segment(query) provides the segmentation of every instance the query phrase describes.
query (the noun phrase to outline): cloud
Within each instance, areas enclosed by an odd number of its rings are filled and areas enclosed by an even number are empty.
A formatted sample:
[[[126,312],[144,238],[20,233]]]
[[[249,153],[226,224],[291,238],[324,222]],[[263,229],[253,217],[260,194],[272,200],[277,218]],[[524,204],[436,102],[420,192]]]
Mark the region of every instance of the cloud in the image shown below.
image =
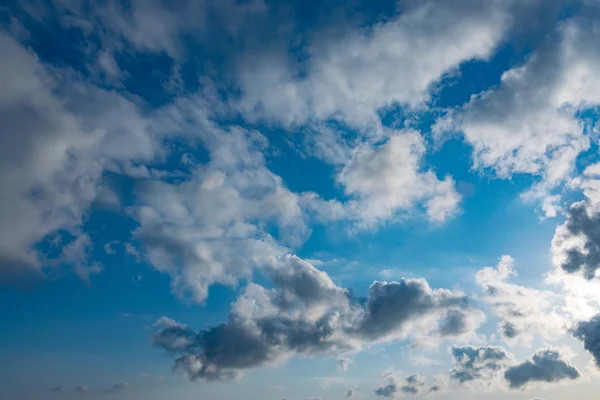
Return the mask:
[[[395,397],[402,395],[414,396],[422,392],[426,385],[426,379],[417,373],[409,376],[404,379],[399,378],[396,371],[388,370],[383,373],[381,378],[382,382],[380,386],[375,392],[376,396],[389,397]]]
[[[196,167],[189,180],[175,184],[160,182],[148,182],[139,189],[139,202],[134,208],[134,218],[141,224],[134,232],[134,237],[143,244],[144,257],[157,269],[172,276],[172,291],[180,297],[197,302],[204,302],[208,293],[208,287],[215,283],[235,286],[240,278],[249,277],[254,269],[264,267],[270,257],[281,256],[287,252],[285,244],[294,245],[301,244],[309,232],[305,224],[303,211],[298,202],[298,196],[287,189],[282,182],[281,178],[268,170],[262,152],[267,144],[266,138],[257,132],[246,131],[240,128],[222,131],[208,121],[201,119],[196,124],[206,124],[202,139],[211,156],[210,163]],[[271,235],[266,227],[278,227],[278,238]],[[170,125],[179,126],[184,116],[179,114],[176,122],[168,121]],[[196,125],[186,126],[180,129],[197,129]]]
[[[159,153],[158,144],[150,133],[136,106],[116,93],[93,87],[83,82],[75,74],[41,64],[37,57],[4,33],[0,33],[0,47],[8,60],[1,67],[0,78],[3,89],[0,101],[0,113],[3,121],[0,134],[0,167],[4,172],[0,178],[1,195],[3,207],[0,213],[0,264],[3,280],[44,277],[46,268],[74,263],[77,274],[86,280],[95,267],[86,272],[85,260],[69,258],[77,245],[80,256],[88,239],[80,230],[82,220],[90,205],[101,191],[101,173],[111,165],[118,165],[125,161],[149,162]],[[75,242],[64,259],[49,260],[37,250],[36,244],[61,231],[75,237]]]
[[[466,346],[455,346],[451,348],[451,355],[453,360],[454,366],[449,373],[450,379],[456,382],[463,387],[469,387],[478,386],[489,387],[499,384],[501,376],[501,371],[510,365],[515,363],[514,356],[501,347],[495,346],[476,347],[468,345]]]
[[[582,341],[585,349],[593,355],[597,367],[600,368],[600,313],[589,320],[585,321],[579,321],[573,330],[573,336]]]
[[[589,197],[588,200],[575,203],[567,210],[567,219],[562,225],[558,226],[552,241],[552,258],[556,267],[569,274],[576,274],[590,280],[596,277],[597,271],[600,265],[600,235],[597,228],[600,217],[599,211],[595,206]]]
[[[510,388],[516,389],[525,387],[532,382],[543,382],[552,383],[567,379],[572,380],[576,379],[580,377],[580,372],[566,361],[557,349],[548,348],[539,350],[535,353],[531,359],[526,360],[520,364],[509,367],[504,374],[504,378],[508,381]]]
[[[114,245],[120,243],[117,241],[115,239],[104,244],[103,249],[104,247],[104,250],[107,255],[111,255],[115,253],[115,251],[113,247]]]
[[[599,104],[598,89],[600,82],[594,73],[600,64],[599,52],[589,51],[589,45],[599,40],[595,22],[599,11],[596,2],[586,2],[577,14],[556,24],[553,30],[523,65],[513,67],[504,73],[499,85],[472,97],[470,101],[455,114],[439,124],[440,131],[449,125],[460,131],[473,147],[473,163],[475,168],[491,170],[499,177],[506,178],[516,174],[529,174],[539,177],[539,183],[527,193],[526,198],[548,197],[548,192],[565,181],[573,173],[577,156],[589,148],[589,138],[585,135],[583,123],[578,120],[578,112]],[[546,208],[550,215],[556,214],[556,208],[546,203]]]
[[[428,390],[428,394],[432,394],[441,393],[445,391],[448,387],[449,385],[449,381],[447,376],[443,375],[438,375],[433,378],[433,382],[429,385]]]
[[[84,385],[80,385],[80,386],[75,387],[75,391],[79,393],[89,392],[90,390],[88,386]]]
[[[347,371],[350,365],[354,364],[354,362],[351,358],[347,357],[340,357],[338,360],[338,365],[339,369],[343,371]]]
[[[422,204],[429,219],[438,222],[442,222],[451,216],[457,209],[460,197],[456,191],[454,181],[449,176],[440,181],[432,170],[421,171],[421,162],[425,152],[425,146],[419,132],[407,131],[393,135],[383,144],[377,147],[362,146],[355,150],[351,159],[345,166],[337,179],[344,187],[347,194],[358,197],[358,201],[347,204],[353,213],[357,213],[359,220],[363,224],[369,226],[393,217],[399,211],[409,211],[418,204]]]
[[[515,341],[530,343],[534,337],[539,336],[548,339],[553,339],[565,333],[569,324],[569,320],[560,306],[562,299],[555,293],[522,286],[509,282],[511,278],[517,275],[514,265],[515,261],[512,257],[505,255],[500,258],[496,268],[486,267],[476,273],[476,282],[484,291],[482,299],[491,306],[495,316],[499,318],[498,329],[501,337],[510,342]]]
[[[277,121],[285,125],[302,125],[312,120],[326,121],[334,117],[352,126],[376,128],[380,125],[377,110],[395,104],[401,104],[416,107],[427,101],[434,83],[465,60],[488,57],[509,24],[506,2],[494,1],[483,3],[475,1],[459,2],[403,2],[403,12],[396,17],[362,29],[355,27],[342,28],[344,34],[335,35],[331,39],[309,42],[306,62],[300,65],[278,53],[257,56],[250,54],[244,58],[244,68],[239,71],[239,79],[243,94],[238,105],[249,120],[261,118]],[[298,70],[306,71],[301,79],[296,78]],[[463,23],[454,24],[459,17]]]
[[[468,319],[473,314],[478,317],[480,312],[472,308],[464,294],[446,289],[431,289],[424,280],[402,280],[398,282],[376,282],[371,285],[367,299],[355,298],[349,291],[336,286],[326,274],[305,261],[294,256],[285,256],[274,260],[267,272],[275,286],[272,290],[250,283],[233,305],[227,322],[196,332],[167,318],[160,319],[155,326],[153,344],[176,356],[175,367],[193,380],[224,380],[240,378],[247,369],[278,365],[292,357],[328,356],[357,351],[367,344],[399,338],[429,337],[433,340],[446,336],[438,328],[438,320],[445,317],[449,311],[461,310]],[[453,337],[471,334],[471,331],[453,332]]]

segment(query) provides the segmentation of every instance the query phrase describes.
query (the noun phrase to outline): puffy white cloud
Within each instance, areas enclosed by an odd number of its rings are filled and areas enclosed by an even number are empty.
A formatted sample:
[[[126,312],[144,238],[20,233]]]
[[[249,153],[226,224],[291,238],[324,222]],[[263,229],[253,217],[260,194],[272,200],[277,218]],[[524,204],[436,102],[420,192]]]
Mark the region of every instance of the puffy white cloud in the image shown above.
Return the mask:
[[[422,204],[429,219],[440,222],[451,216],[457,209],[460,197],[455,188],[454,182],[450,176],[440,181],[432,170],[423,170],[421,164],[426,149],[420,134],[414,131],[405,131],[391,136],[385,143],[375,147],[363,146],[356,149],[349,163],[345,165],[337,180],[344,186],[347,194],[358,197],[358,201],[351,202],[348,206],[364,224],[369,225],[394,217],[398,211],[409,211],[417,205]]]
[[[217,283],[235,285],[240,278],[251,276],[252,270],[265,265],[271,257],[283,255],[286,251],[285,243],[292,245],[300,244],[309,232],[297,196],[285,187],[281,179],[266,168],[262,152],[267,140],[256,132],[233,129],[228,132],[213,127],[212,131],[206,130],[202,139],[210,153],[210,161],[195,168],[190,179],[181,183],[149,182],[139,187],[139,202],[134,208],[134,216],[140,224],[133,234],[143,245],[145,257],[159,270],[171,275],[173,291],[182,297],[201,302],[205,300],[210,284]],[[269,226],[275,226],[279,229],[277,239],[269,233]]]
[[[440,121],[438,128],[441,132],[451,125],[461,131],[472,146],[474,167],[493,170],[499,176],[504,178],[519,173],[532,174],[541,178],[541,182],[526,194],[526,198],[546,197],[549,190],[563,182],[572,174],[577,156],[589,147],[589,140],[584,131],[583,123],[578,120],[577,111],[599,104],[597,88],[600,84],[595,72],[600,64],[600,53],[591,50],[590,44],[598,41],[597,16],[599,11],[597,5],[588,1],[576,16],[562,21],[541,46],[536,49],[524,65],[514,67],[504,73],[499,86],[474,96],[462,109],[448,119]],[[545,207],[549,215],[556,215],[556,209],[548,199]]]
[[[243,91],[239,106],[248,118],[266,118],[285,124],[304,124],[312,120],[325,121],[334,118],[354,126],[376,128],[381,124],[376,110],[394,104],[400,104],[415,107],[427,101],[434,83],[465,60],[488,57],[510,23],[508,11],[511,2],[493,1],[486,2],[474,1],[424,1],[404,3],[399,16],[362,29],[343,29],[343,34],[309,44],[306,65],[298,65],[278,54],[247,57],[240,72],[240,85]],[[460,18],[461,24],[455,23]]]
[[[49,263],[33,246],[51,234],[63,230],[76,237],[80,235],[79,226],[91,203],[101,191],[100,179],[103,171],[111,165],[118,165],[124,161],[150,161],[160,152],[158,144],[134,104],[115,93],[88,86],[59,71],[41,64],[36,57],[11,38],[0,32],[0,47],[6,59],[0,67],[0,82],[3,88],[0,98],[0,114],[3,122],[0,128],[0,167],[3,172],[0,178],[2,205],[0,212],[0,267],[3,279],[17,278],[24,275],[41,277]],[[88,275],[83,264],[78,263],[77,272],[82,278]],[[81,244],[90,238],[81,237],[71,248]],[[68,261],[76,261],[72,252]]]

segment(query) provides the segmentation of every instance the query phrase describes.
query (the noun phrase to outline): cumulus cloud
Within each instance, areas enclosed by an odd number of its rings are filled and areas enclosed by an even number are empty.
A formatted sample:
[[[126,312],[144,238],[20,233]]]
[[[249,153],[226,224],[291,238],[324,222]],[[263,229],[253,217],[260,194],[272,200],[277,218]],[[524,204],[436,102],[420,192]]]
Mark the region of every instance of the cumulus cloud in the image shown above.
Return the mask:
[[[512,257],[506,255],[501,257],[496,268],[486,267],[476,273],[476,280],[478,284],[484,291],[482,299],[491,306],[494,314],[499,319],[498,328],[500,334],[506,341],[520,341],[528,343],[535,337],[539,336],[549,339],[553,339],[565,333],[569,323],[569,319],[562,310],[562,299],[554,292],[539,290],[522,286],[509,282],[511,278],[517,275],[514,265],[515,261]]]
[[[585,321],[580,321],[574,328],[573,333],[574,337],[582,341],[585,349],[593,355],[596,366],[600,369],[600,313],[589,320]]]
[[[445,391],[448,388],[449,384],[449,380],[447,376],[443,375],[438,375],[433,378],[433,382],[429,385],[428,389],[428,393],[432,394],[441,393]]]
[[[423,170],[420,165],[425,152],[425,146],[419,133],[414,131],[405,131],[392,136],[383,144],[377,147],[362,146],[355,150],[352,158],[340,173],[338,180],[344,187],[347,194],[358,197],[359,201],[350,203],[349,208],[358,215],[363,224],[371,225],[394,216],[396,212],[410,210],[418,204],[423,204],[427,215],[433,221],[441,222],[450,217],[457,209],[460,197],[456,191],[453,179],[449,176],[440,181],[432,170]]]
[[[448,379],[457,384],[459,389],[488,389],[501,388],[526,390],[531,384],[547,384],[579,379],[581,374],[577,369],[569,363],[564,351],[557,348],[550,347],[538,349],[531,358],[518,363],[513,354],[502,347],[494,346],[475,347],[471,346],[455,346],[450,349],[454,365],[447,375],[438,376],[438,382],[430,386],[430,392],[444,390],[448,385]]]
[[[0,186],[4,189],[1,195],[3,207],[0,213],[0,267],[3,279],[17,278],[24,275],[42,277],[45,273],[44,269],[54,264],[61,265],[75,261],[78,274],[84,278],[94,271],[85,271],[86,267],[81,260],[64,259],[51,262],[34,246],[51,234],[65,232],[79,240],[76,245],[83,245],[86,240],[79,229],[90,204],[101,191],[101,177],[103,170],[126,161],[150,162],[159,152],[158,143],[147,128],[146,123],[133,103],[117,94],[85,84],[63,71],[45,66],[31,53],[5,34],[0,32],[0,47],[8,60],[1,65],[0,77],[3,88],[0,109],[3,122],[0,142],[2,176]]]
[[[509,367],[504,374],[504,378],[508,381],[510,388],[516,389],[526,387],[529,383],[536,382],[541,382],[552,383],[564,380],[573,380],[580,377],[580,372],[567,361],[563,358],[558,349],[549,348],[547,349],[541,349],[536,352],[531,359],[526,360],[519,364]]]
[[[302,243],[308,233],[298,196],[287,189],[280,178],[267,169],[262,151],[267,144],[266,138],[258,133],[237,129],[223,131],[202,118],[195,123],[205,125],[201,137],[211,156],[209,164],[197,166],[189,180],[176,184],[161,182],[148,182],[139,189],[139,204],[135,206],[134,216],[141,225],[133,234],[143,245],[144,255],[158,270],[169,274],[172,279],[172,290],[181,297],[200,302],[205,300],[210,285],[216,283],[235,285],[241,277],[249,277],[253,269],[265,266],[270,256],[280,256],[287,252],[285,244],[294,245]],[[180,112],[168,121],[168,125],[184,130],[193,129],[196,125],[188,126]],[[270,223],[278,227],[278,237],[272,236],[266,228]]]
[[[600,64],[599,53],[589,50],[588,44],[598,41],[598,32],[595,27],[598,8],[594,2],[586,2],[578,14],[557,24],[554,30],[523,65],[512,68],[504,73],[499,86],[474,96],[457,114],[439,124],[440,131],[451,125],[462,132],[467,141],[473,146],[473,167],[493,170],[497,175],[504,178],[519,173],[531,174],[540,177],[540,183],[527,194],[526,198],[546,197],[551,189],[565,181],[573,172],[577,156],[589,148],[589,139],[585,134],[583,124],[578,119],[577,113],[598,104],[600,100],[597,89],[600,82],[594,72]],[[549,205],[556,202],[547,200],[545,209],[552,215],[556,215],[556,207]]]
[[[594,199],[588,197],[587,200],[575,203],[567,210],[567,217],[565,222],[557,228],[552,241],[552,255],[555,266],[568,274],[576,274],[590,280],[596,277],[597,271],[600,266],[600,233],[597,227],[600,220],[600,214],[594,203]]]
[[[379,388],[375,392],[376,396],[391,397],[391,398],[403,395],[408,396],[414,396],[424,391],[426,384],[426,379],[418,374],[414,374],[402,379],[399,378],[397,372],[393,370],[384,371],[381,378],[382,382]]]
[[[180,370],[192,380],[224,380],[240,378],[247,369],[277,365],[294,356],[325,356],[357,351],[367,344],[399,338],[410,338],[417,334],[439,339],[447,334],[438,330],[438,323],[449,311],[460,310],[467,319],[473,314],[479,316],[479,311],[472,308],[464,294],[446,289],[431,289],[425,280],[402,280],[398,282],[376,282],[371,285],[367,299],[355,298],[349,291],[336,286],[326,274],[305,261],[294,256],[285,256],[274,260],[268,272],[275,287],[271,290],[255,284],[249,284],[233,306],[227,322],[196,332],[167,318],[162,318],[156,323],[153,343],[176,356],[175,369]],[[472,333],[468,331],[451,332],[455,337]]]
[[[377,23],[366,29],[347,28],[344,35],[335,35],[334,39],[317,41],[309,45],[306,65],[295,65],[293,61],[278,54],[255,56],[250,55],[243,61],[253,67],[240,70],[239,78],[243,92],[239,106],[248,118],[267,118],[287,125],[304,124],[312,120],[339,119],[353,126],[377,128],[380,124],[377,109],[394,104],[401,104],[415,107],[425,102],[434,83],[465,60],[476,58],[486,58],[499,40],[510,22],[506,2],[492,1],[483,3],[478,1],[453,2],[422,1],[424,2],[403,2],[403,11],[398,17]],[[296,69],[306,71],[302,79],[296,79]],[[454,23],[460,17],[461,24]]]
[[[501,383],[502,371],[508,366],[515,363],[514,356],[501,347],[495,346],[476,347],[470,346],[455,346],[451,348],[451,355],[453,360],[454,366],[449,373],[450,379],[456,382],[461,386],[466,387],[481,386],[486,387],[490,387]]]

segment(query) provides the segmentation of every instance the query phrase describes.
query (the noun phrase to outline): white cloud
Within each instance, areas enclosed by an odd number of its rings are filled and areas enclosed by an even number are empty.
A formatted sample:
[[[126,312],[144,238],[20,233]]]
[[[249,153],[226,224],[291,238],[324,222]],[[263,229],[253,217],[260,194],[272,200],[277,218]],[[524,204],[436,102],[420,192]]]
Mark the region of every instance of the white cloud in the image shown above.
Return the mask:
[[[92,201],[101,191],[100,179],[104,168],[109,164],[117,164],[124,160],[149,161],[158,152],[157,144],[148,133],[135,105],[115,93],[87,86],[60,71],[42,65],[37,58],[12,39],[0,33],[0,47],[7,60],[0,65],[0,82],[3,89],[0,95],[0,114],[3,121],[0,134],[0,167],[3,172],[0,178],[2,205],[0,212],[0,267],[5,278],[17,277],[23,274],[42,276],[45,263],[33,246],[48,235],[59,230],[65,230],[76,236],[83,217]],[[78,275],[86,276],[79,262]]]
[[[509,282],[511,278],[517,275],[514,266],[514,259],[509,256],[502,256],[496,268],[486,267],[476,273],[477,284],[485,291],[481,298],[490,305],[495,316],[499,319],[498,326],[500,337],[509,342],[517,341],[528,344],[536,337],[541,337],[548,340],[556,340],[566,332],[570,324],[570,317],[564,312],[562,298],[557,293],[522,286]]]
[[[395,216],[398,211],[408,212],[419,204],[423,206],[429,219],[436,222],[441,222],[453,215],[457,208],[460,198],[456,191],[454,182],[450,176],[440,181],[432,170],[423,170],[421,163],[426,149],[420,134],[414,131],[404,131],[391,136],[387,142],[376,147],[363,146],[356,149],[351,160],[340,173],[338,180],[344,187],[347,194],[357,197],[358,201],[351,202],[347,205],[360,223],[366,226],[372,226]]]
[[[525,199],[545,198],[548,192],[565,181],[573,172],[577,156],[589,148],[589,139],[585,134],[583,124],[577,117],[577,111],[599,104],[598,89],[600,82],[595,72],[600,65],[600,53],[591,50],[591,44],[598,42],[597,7],[590,4],[583,7],[580,14],[559,24],[555,30],[522,66],[514,67],[504,73],[500,85],[475,96],[457,113],[439,121],[436,131],[445,131],[450,126],[461,131],[466,139],[473,147],[473,163],[475,168],[492,170],[503,179],[519,173],[530,174],[540,178],[540,182],[524,195]],[[545,199],[544,209],[549,217],[557,215],[556,198]]]
[[[214,129],[203,138],[212,158],[207,165],[197,165],[190,179],[179,184],[148,182],[139,191],[140,203],[134,207],[134,216],[141,224],[134,234],[143,245],[145,256],[158,270],[168,273],[172,279],[172,289],[178,296],[201,302],[205,300],[210,284],[217,283],[235,285],[240,278],[250,278],[253,269],[264,265],[271,257],[283,255],[288,250],[279,241],[293,245],[302,243],[308,232],[297,197],[284,186],[281,179],[266,168],[262,152],[267,140],[259,133],[233,129],[229,132]],[[269,223],[278,227],[279,233],[277,239],[268,232]]]
[[[455,68],[464,60],[487,57],[503,34],[510,21],[506,10],[510,2],[449,1],[443,2],[424,1],[405,3],[401,14],[396,18],[375,24],[371,27],[350,29],[327,40],[319,40],[309,45],[307,65],[299,65],[278,55],[249,55],[242,65],[240,80],[243,93],[239,106],[248,118],[267,118],[285,124],[304,124],[312,120],[339,119],[355,127],[377,129],[381,124],[376,110],[396,103],[416,107],[427,101],[432,85],[445,73]],[[306,77],[296,78],[300,69]],[[460,25],[454,22],[460,18]]]

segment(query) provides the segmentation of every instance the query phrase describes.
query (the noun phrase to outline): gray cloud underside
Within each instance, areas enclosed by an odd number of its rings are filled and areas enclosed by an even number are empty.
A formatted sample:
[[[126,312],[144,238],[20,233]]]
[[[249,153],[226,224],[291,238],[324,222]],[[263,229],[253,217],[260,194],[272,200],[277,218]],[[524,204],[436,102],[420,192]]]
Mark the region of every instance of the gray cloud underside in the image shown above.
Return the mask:
[[[535,353],[531,359],[527,360],[520,364],[508,368],[504,374],[504,378],[508,381],[510,388],[522,388],[532,382],[542,382],[551,383],[566,380],[573,380],[580,377],[579,371],[562,358],[558,350],[550,349],[543,349]]]
[[[472,321],[452,324],[453,330],[446,326],[440,331],[439,321],[449,318],[456,319],[459,315],[466,319],[479,318],[481,312],[473,309],[462,293],[441,289],[432,290],[424,280],[406,279],[396,282],[375,282],[370,286],[368,299],[355,298],[350,292],[335,285],[327,275],[310,264],[296,257],[287,256],[276,261],[269,274],[276,287],[270,290],[254,284],[249,285],[234,305],[228,321],[197,333],[186,326],[164,318],[157,322],[156,331],[152,337],[154,344],[177,356],[174,366],[192,379],[209,380],[231,379],[240,376],[247,369],[278,364],[293,356],[312,356],[337,354],[359,350],[363,345],[393,338],[410,337],[418,325],[422,330],[418,334],[436,337],[457,337],[469,333],[473,326]]]
[[[589,320],[587,321],[580,321],[575,327],[573,331],[573,336],[582,341],[585,349],[593,355],[596,366],[600,369],[600,313]]]

